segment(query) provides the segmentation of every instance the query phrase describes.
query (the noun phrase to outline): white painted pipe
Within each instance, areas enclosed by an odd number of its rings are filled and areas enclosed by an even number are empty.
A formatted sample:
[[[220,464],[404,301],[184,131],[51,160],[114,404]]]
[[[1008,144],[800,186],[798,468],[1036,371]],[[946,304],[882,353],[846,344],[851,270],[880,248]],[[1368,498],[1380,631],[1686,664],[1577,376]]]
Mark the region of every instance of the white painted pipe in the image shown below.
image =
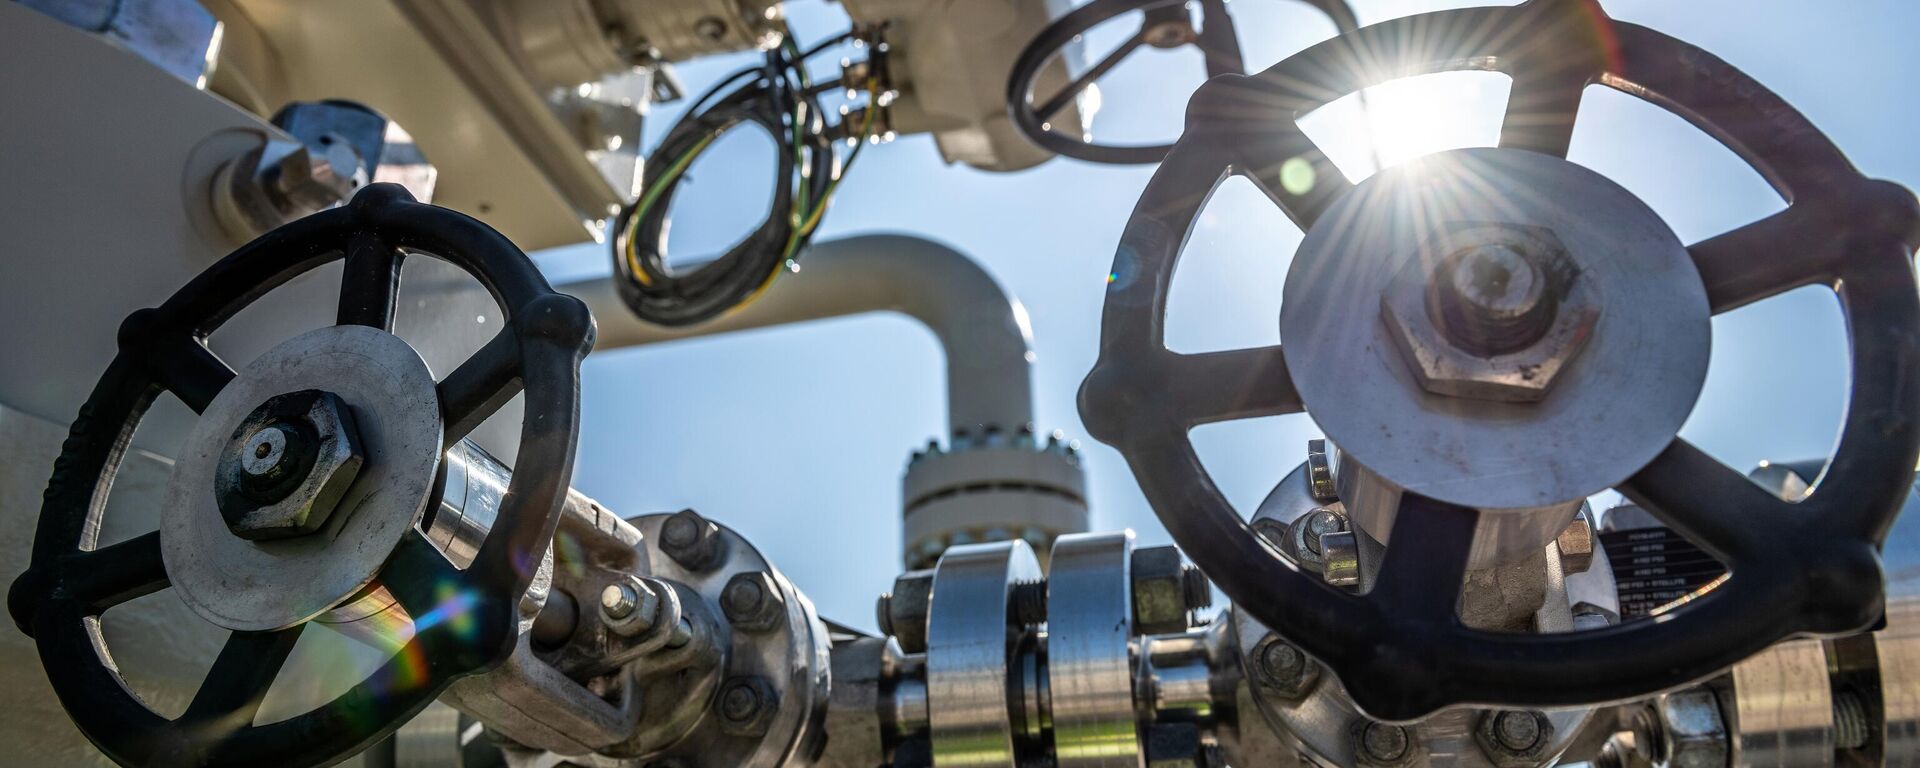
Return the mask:
[[[800,272],[780,276],[772,288],[756,301],[713,320],[691,327],[673,328],[642,322],[624,305],[610,276],[559,285],[558,289],[584,300],[599,324],[596,351],[601,351],[879,311],[897,312],[920,321],[934,333],[946,351],[949,430],[968,430],[977,436],[990,424],[1010,434],[1033,422],[1030,366],[1032,361],[1030,324],[1024,307],[975,261],[950,246],[924,238],[895,234],[870,234],[814,243],[802,257]]]

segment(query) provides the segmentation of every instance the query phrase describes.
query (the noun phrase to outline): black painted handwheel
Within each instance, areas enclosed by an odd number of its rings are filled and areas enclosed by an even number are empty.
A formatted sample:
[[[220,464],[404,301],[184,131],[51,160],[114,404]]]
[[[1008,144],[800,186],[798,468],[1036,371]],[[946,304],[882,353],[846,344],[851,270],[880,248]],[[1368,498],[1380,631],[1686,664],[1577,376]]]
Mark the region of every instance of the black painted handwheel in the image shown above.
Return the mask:
[[[1639,696],[1714,673],[1784,637],[1859,631],[1880,617],[1883,586],[1877,551],[1907,492],[1920,448],[1920,310],[1910,256],[1920,242],[1920,207],[1908,189],[1863,177],[1813,125],[1761,85],[1710,54],[1649,29],[1608,19],[1592,0],[1535,0],[1516,7],[1475,8],[1395,19],[1316,45],[1257,75],[1216,78],[1194,95],[1185,132],[1139,199],[1118,249],[1104,311],[1100,357],[1081,391],[1081,412],[1092,434],[1120,450],[1170,534],[1239,606],[1334,669],[1358,705],[1375,717],[1410,720],[1451,704],[1574,705]],[[1211,189],[1228,174],[1260,185],[1309,236],[1329,207],[1355,189],[1295,125],[1296,118],[1343,95],[1394,78],[1460,68],[1494,68],[1514,80],[1500,146],[1565,157],[1582,91],[1602,83],[1666,108],[1708,133],[1756,168],[1791,204],[1777,214],[1687,247],[1712,312],[1722,312],[1803,286],[1824,285],[1838,294],[1851,339],[1850,401],[1837,451],[1812,494],[1796,504],[1782,501],[1678,437],[1617,489],[1729,565],[1731,579],[1655,620],[1562,634],[1501,634],[1464,627],[1455,609],[1479,512],[1406,493],[1392,537],[1420,546],[1389,546],[1372,592],[1349,595],[1297,570],[1254,535],[1210,481],[1186,435],[1199,424],[1299,412],[1305,408],[1280,347],[1179,355],[1163,346],[1168,292],[1183,240]]]
[[[1225,0],[1198,0],[1202,21],[1197,30],[1191,26],[1187,0],[1095,0],[1077,8],[1051,23],[1025,48],[1015,62],[1008,88],[1009,111],[1014,124],[1034,143],[1057,154],[1102,164],[1148,164],[1159,162],[1173,145],[1103,145],[1052,130],[1051,121],[1088,87],[1141,47],[1171,48],[1192,45],[1203,53],[1206,77],[1244,73],[1245,68],[1236,31]],[[1144,11],[1141,28],[1115,49],[1054,94],[1036,104],[1035,83],[1048,62],[1085,33],[1111,19],[1136,10]],[[1352,11],[1343,0],[1303,0],[1331,17],[1341,34],[1358,26]]]
[[[304,218],[267,233],[211,266],[159,307],[136,312],[120,327],[120,350],[74,421],[46,491],[29,569],[10,590],[9,609],[20,628],[35,639],[48,679],[74,723],[102,751],[121,765],[307,766],[333,763],[389,734],[459,678],[503,661],[516,642],[519,597],[527,590],[555,531],[578,436],[579,362],[592,343],[593,320],[580,301],[554,291],[528,258],[506,238],[473,218],[415,201],[397,185],[377,184],[362,190],[348,205]],[[337,322],[391,331],[403,252],[435,256],[462,268],[485,285],[507,317],[506,328],[437,384],[445,445],[453,445],[516,394],[526,396],[518,465],[494,526],[470,567],[458,570],[415,530],[403,535],[376,578],[414,618],[452,610],[458,620],[420,623],[407,645],[367,678],[323,707],[272,724],[253,723],[261,701],[306,623],[275,631],[233,632],[183,715],[167,720],[130,692],[108,656],[95,619],[109,608],[170,586],[158,531],[105,547],[96,546],[105,499],[130,439],[156,395],[169,391],[201,413],[237,375],[204,344],[220,325],[273,289],[325,263],[345,258]]]

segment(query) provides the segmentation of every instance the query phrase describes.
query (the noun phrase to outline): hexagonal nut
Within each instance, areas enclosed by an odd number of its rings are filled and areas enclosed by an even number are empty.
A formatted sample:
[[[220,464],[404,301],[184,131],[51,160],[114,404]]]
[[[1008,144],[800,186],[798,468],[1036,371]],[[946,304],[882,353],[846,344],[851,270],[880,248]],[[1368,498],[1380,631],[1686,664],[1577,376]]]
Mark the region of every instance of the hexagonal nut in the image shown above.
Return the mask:
[[[1545,397],[1556,377],[1587,344],[1599,319],[1600,301],[1586,281],[1578,280],[1573,265],[1565,260],[1566,246],[1548,229],[1534,226],[1482,223],[1458,223],[1442,231],[1422,245],[1422,254],[1447,254],[1478,246],[1511,245],[1552,260],[1556,257],[1563,266],[1549,270],[1568,274],[1553,322],[1541,338],[1516,352],[1485,357],[1464,350],[1447,340],[1430,315],[1428,307],[1429,269],[1442,258],[1410,258],[1381,296],[1381,315],[1390,337],[1422,387],[1433,394],[1503,402],[1537,402]]]
[[[736,574],[730,579],[722,592],[720,603],[725,616],[735,629],[751,633],[766,632],[784,624],[786,614],[784,597],[769,573],[762,571],[751,571]]]
[[[723,539],[719,534],[717,526],[691,509],[684,509],[663,521],[659,530],[659,549],[676,563],[690,571],[703,572],[721,560]]]
[[[1254,681],[1256,693],[1289,701],[1296,701],[1303,698],[1315,688],[1321,676],[1321,666],[1299,649],[1270,631],[1256,645],[1246,661],[1250,678]]]
[[[887,614],[885,621],[888,631],[899,643],[903,651],[910,653],[923,653],[927,647],[927,630],[932,588],[932,570],[916,570],[906,572],[897,577],[893,589],[885,603]]]
[[[318,390],[303,390],[272,397],[248,416],[231,435],[216,470],[216,502],[232,533],[248,540],[269,540],[304,535],[320,530],[353,483],[365,460],[352,410],[334,394]],[[270,432],[279,434],[276,442],[257,439]]]
[[[1529,768],[1543,763],[1554,738],[1553,724],[1543,713],[1523,710],[1491,710],[1481,714],[1475,729],[1475,738],[1484,754],[1499,768]]]
[[[602,621],[616,634],[628,637],[647,633],[658,624],[664,601],[660,592],[646,580],[624,574],[619,580],[609,584],[602,590],[599,611]]]
[[[1595,536],[1589,508],[1584,502],[1578,513],[1570,523],[1556,538],[1556,543],[1564,573],[1569,575],[1584,572],[1590,569],[1594,558]]]
[[[1658,699],[1655,708],[1661,736],[1660,751],[1668,768],[1726,768],[1730,756],[1729,739],[1717,694],[1703,686],[1663,695]]]
[[[1411,764],[1421,751],[1414,731],[1407,727],[1359,718],[1352,721],[1349,727],[1349,735],[1352,740],[1355,757],[1359,764],[1387,768]]]
[[[765,733],[779,706],[778,695],[764,678],[756,676],[737,676],[728,679],[721,685],[712,703],[722,731],[733,735],[756,736]]]
[[[1308,471],[1309,491],[1315,500],[1321,502],[1338,501],[1338,492],[1332,469],[1333,464],[1331,451],[1327,439],[1312,439],[1308,441],[1307,467]]]
[[[1135,629],[1142,634],[1160,634],[1183,632],[1190,628],[1194,606],[1190,604],[1182,553],[1174,546],[1135,548],[1131,557],[1132,598]]]

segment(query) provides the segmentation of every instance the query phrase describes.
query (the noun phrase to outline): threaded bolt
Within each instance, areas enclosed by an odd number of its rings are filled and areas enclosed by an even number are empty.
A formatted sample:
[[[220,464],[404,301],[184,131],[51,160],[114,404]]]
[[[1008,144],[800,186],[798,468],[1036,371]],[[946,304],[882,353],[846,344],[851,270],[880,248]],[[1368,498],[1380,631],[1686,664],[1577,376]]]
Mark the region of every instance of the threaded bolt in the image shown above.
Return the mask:
[[[1183,566],[1181,573],[1182,581],[1183,598],[1189,610],[1199,610],[1209,607],[1212,603],[1212,592],[1211,585],[1205,574],[1196,565],[1188,564]]]
[[[1870,741],[1873,729],[1864,703],[1857,693],[1849,690],[1834,693],[1833,699],[1835,746],[1840,749],[1855,750],[1865,748]]]
[[[1014,584],[1010,593],[1011,616],[1016,623],[1027,626],[1033,626],[1045,623],[1047,616],[1047,583],[1041,579],[1034,581],[1021,581]]]
[[[616,582],[604,588],[601,597],[601,610],[607,618],[617,620],[626,618],[632,614],[638,600],[638,594],[629,584]]]

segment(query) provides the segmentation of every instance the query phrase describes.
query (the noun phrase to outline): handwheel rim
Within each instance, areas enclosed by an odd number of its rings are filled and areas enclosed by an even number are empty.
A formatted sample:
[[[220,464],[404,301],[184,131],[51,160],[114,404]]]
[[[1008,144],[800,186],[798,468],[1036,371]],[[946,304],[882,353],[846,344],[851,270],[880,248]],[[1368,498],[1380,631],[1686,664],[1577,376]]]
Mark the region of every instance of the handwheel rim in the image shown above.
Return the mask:
[[[1863,178],[1834,147],[1772,93],[1706,52],[1632,24],[1613,23],[1583,0],[1539,0],[1511,8],[1479,8],[1402,18],[1314,46],[1267,71],[1245,78],[1216,78],[1189,104],[1187,132],[1146,187],[1116,252],[1102,326],[1101,353],[1079,396],[1084,419],[1093,435],[1121,449],[1145,494],[1175,539],[1238,605],[1340,673],[1359,706],[1377,718],[1413,719],[1454,703],[1554,706],[1633,697],[1709,675],[1789,634],[1842,632],[1869,624],[1878,614],[1880,579],[1874,548],[1898,509],[1920,448],[1920,299],[1907,260],[1920,236],[1920,213],[1909,192]],[[1803,232],[1793,243],[1814,253],[1805,260],[1773,258],[1762,269],[1774,280],[1753,284],[1750,268],[1726,253],[1755,237],[1746,227],[1729,244],[1715,239],[1688,248],[1717,312],[1803,285],[1838,285],[1842,310],[1854,335],[1851,390],[1844,432],[1821,488],[1799,505],[1785,505],[1680,439],[1620,489],[1728,563],[1735,577],[1662,620],[1559,635],[1499,635],[1462,628],[1449,605],[1389,611],[1381,600],[1400,594],[1457,595],[1394,576],[1396,558],[1389,552],[1381,587],[1365,598],[1337,592],[1295,569],[1258,539],[1210,481],[1185,431],[1204,423],[1303,410],[1279,347],[1184,356],[1164,349],[1164,315],[1174,265],[1195,214],[1217,182],[1230,173],[1246,175],[1268,191],[1305,230],[1348,186],[1312,143],[1290,127],[1292,119],[1339,96],[1396,77],[1451,69],[1518,69],[1527,55],[1496,56],[1490,39],[1525,39],[1533,51],[1552,48],[1557,64],[1544,72],[1514,72],[1517,100],[1525,83],[1544,84],[1552,108],[1573,97],[1565,124],[1503,129],[1503,145],[1564,154],[1579,93],[1592,81],[1642,96],[1681,115],[1730,147],[1793,201],[1778,228],[1850,206],[1856,224],[1837,247]],[[1232,142],[1260,144],[1267,157],[1300,158],[1333,183],[1292,193],[1280,183],[1280,167],[1237,168],[1212,161]],[[1422,507],[1415,537],[1464,545],[1475,511],[1408,497]],[[1457,585],[1465,563],[1418,564],[1406,555],[1398,568]],[[1429,59],[1390,60],[1396,41],[1421,40],[1432,45]],[[1432,38],[1435,31],[1477,32],[1445,49]],[[1554,35],[1511,34],[1526,24],[1548,24]],[[1170,414],[1165,402],[1200,402],[1200,407]],[[1766,518],[1764,534],[1740,512]]]
[[[513,648],[519,601],[553,532],[571,468],[578,415],[578,365],[593,337],[592,319],[578,301],[553,292],[531,262],[500,234],[465,215],[414,202],[400,186],[371,185],[346,206],[304,218],[260,237],[202,272],[159,308],[135,313],[121,329],[121,349],[76,419],[49,486],[35,539],[32,567],[10,591],[10,609],[23,630],[34,636],[50,680],[73,721],[98,748],[122,764],[313,765],[365,748],[431,701],[451,680],[495,665]],[[98,616],[112,606],[168,586],[157,533],[95,550],[105,497],[133,431],[158,393],[171,390],[199,411],[228,383],[218,376],[225,364],[205,350],[204,339],[238,311],[285,282],[331,260],[346,259],[340,321],[391,326],[401,249],[429,254],[463,268],[485,285],[507,317],[507,327],[466,364],[455,370],[438,387],[450,445],[517,393],[526,405],[519,455],[522,466],[554,467],[553,471],[515,473],[496,525],[470,568],[458,571],[416,533],[403,538],[382,574],[399,601],[424,620],[423,606],[453,602],[461,620],[422,622],[403,648],[366,679],[326,705],[278,722],[254,726],[252,716],[303,625],[277,632],[235,632],[185,715],[171,721],[150,710],[126,685],[106,654]],[[162,372],[152,361],[187,360]]]

